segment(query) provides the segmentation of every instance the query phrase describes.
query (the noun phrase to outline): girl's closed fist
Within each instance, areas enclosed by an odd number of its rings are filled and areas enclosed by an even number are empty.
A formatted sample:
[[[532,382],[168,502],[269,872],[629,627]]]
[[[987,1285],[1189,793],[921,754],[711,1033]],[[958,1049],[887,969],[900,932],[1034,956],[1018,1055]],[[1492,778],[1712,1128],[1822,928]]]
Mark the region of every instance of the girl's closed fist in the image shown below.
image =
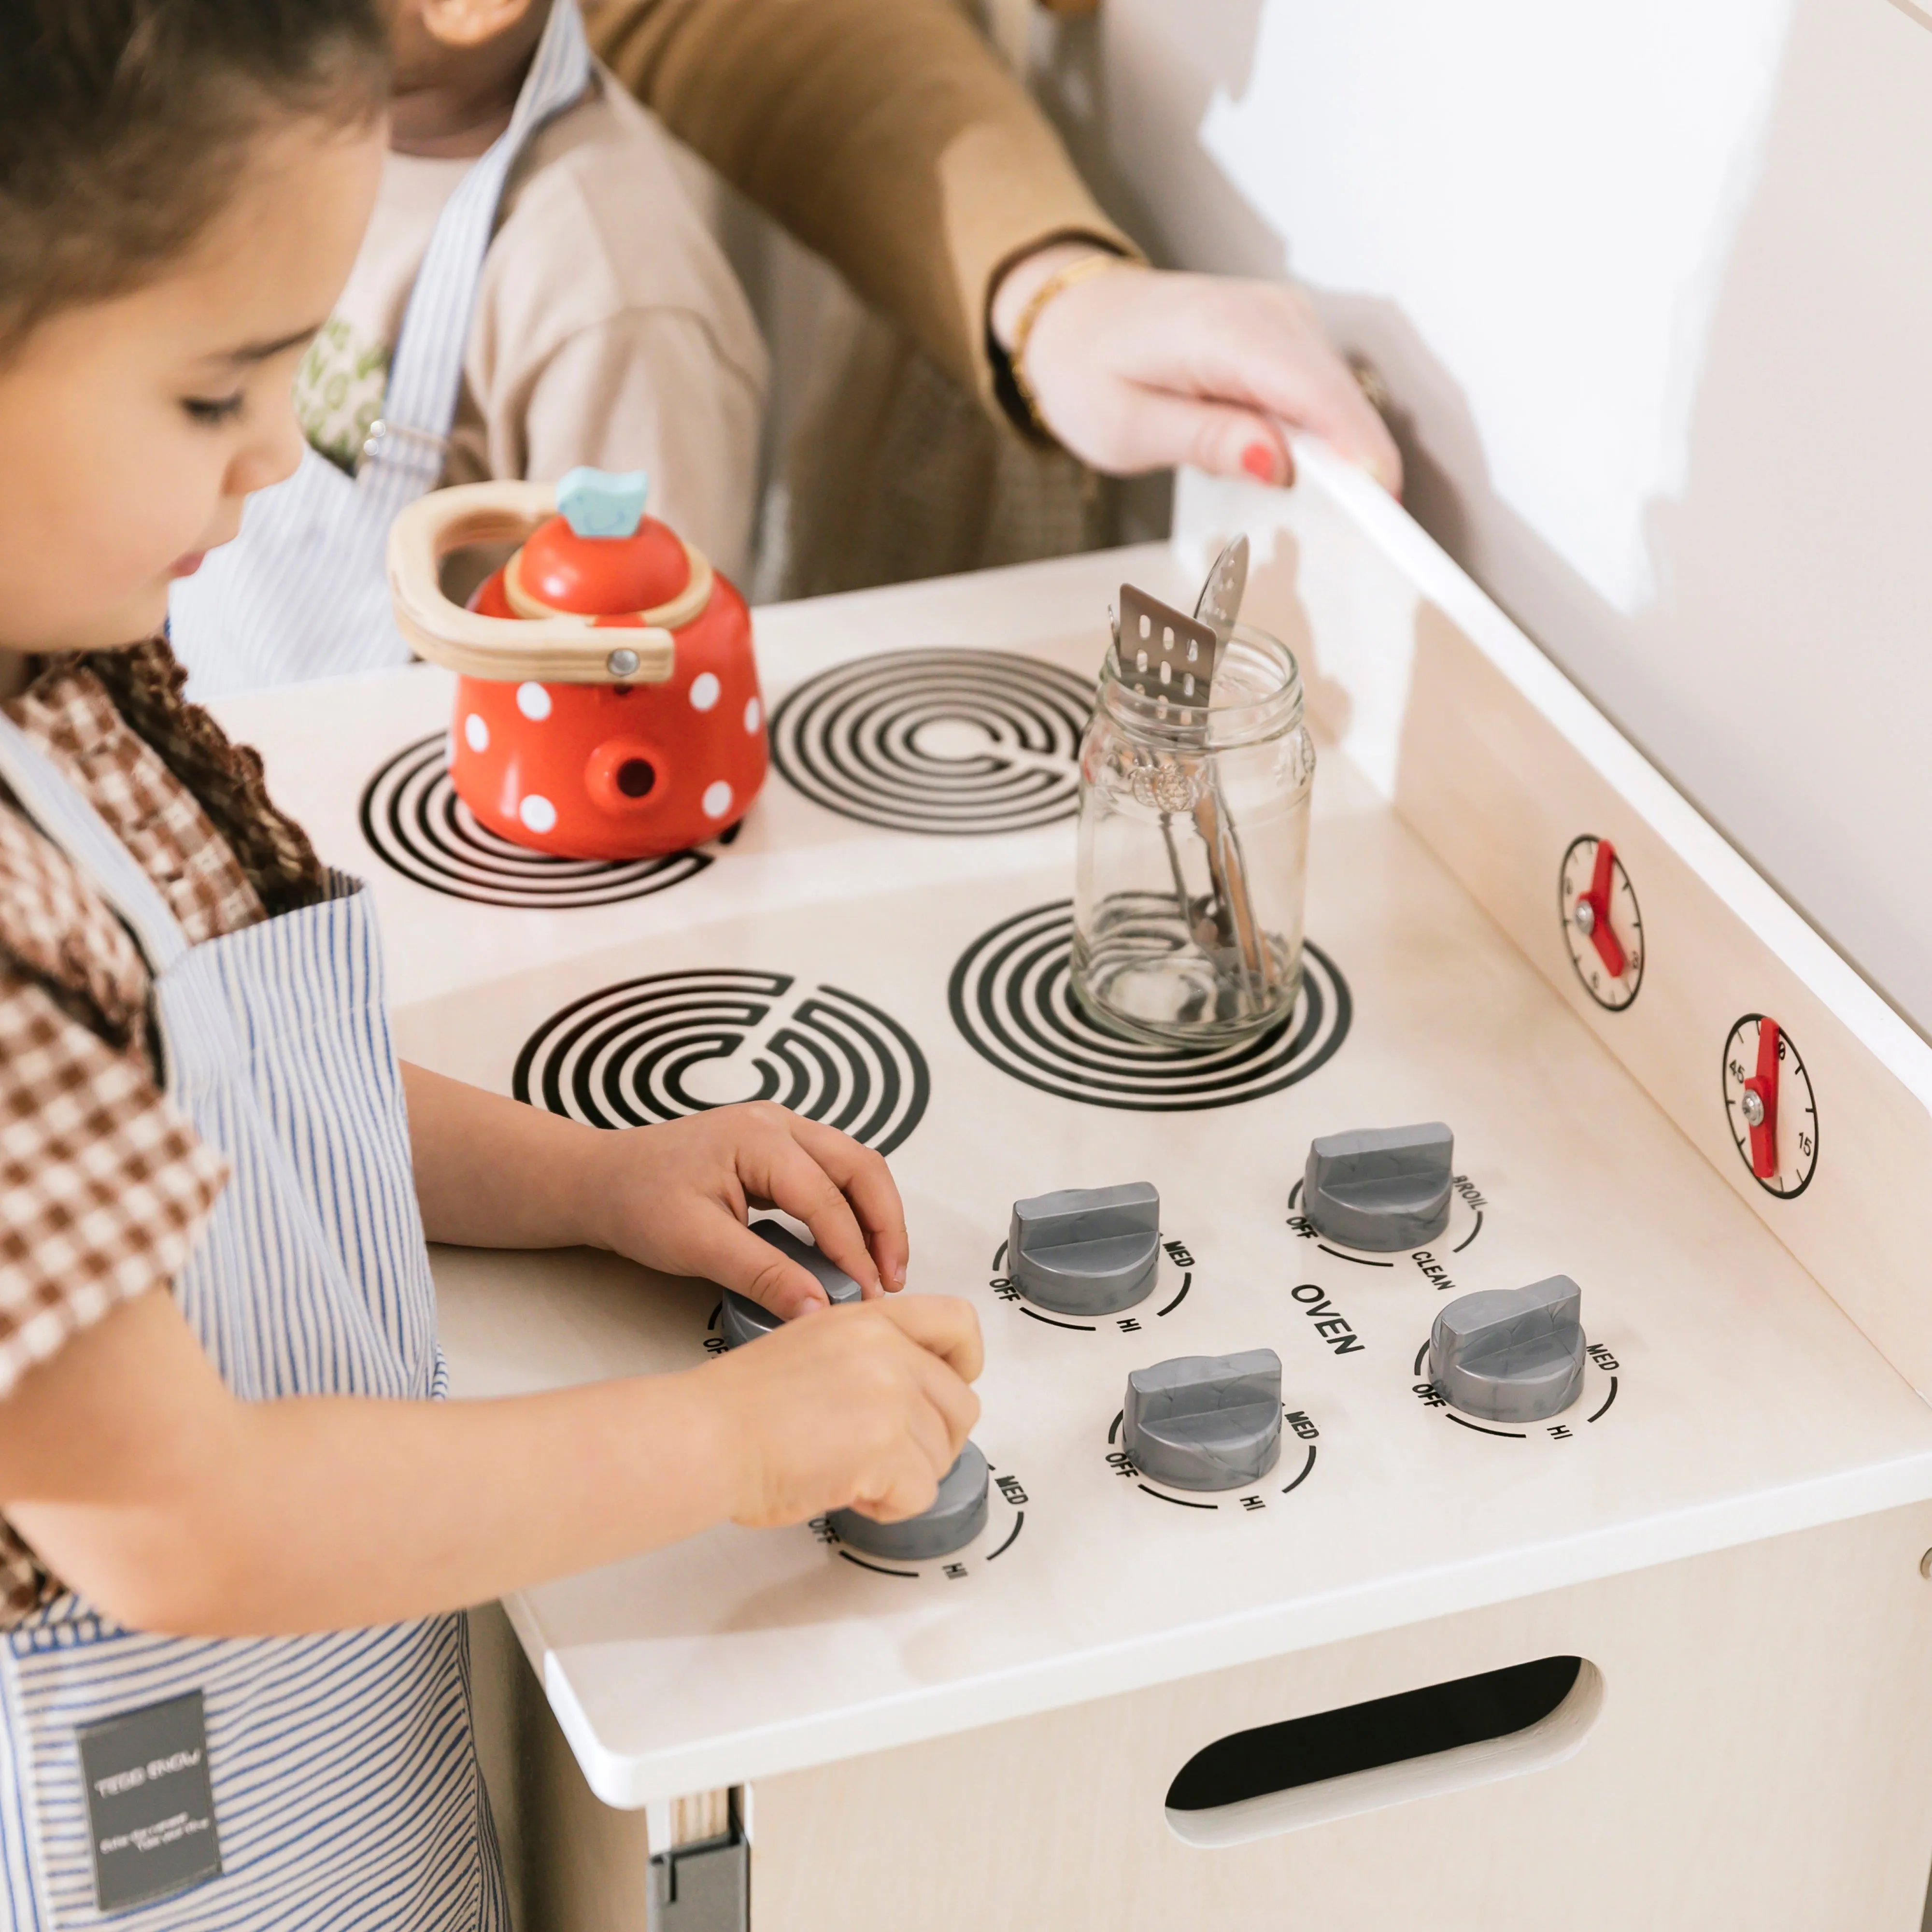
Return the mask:
[[[968,1303],[952,1298],[924,1297],[848,1305],[816,1311],[691,1373],[691,1391],[718,1434],[713,1452],[728,1476],[728,1514],[746,1527],[780,1526],[847,1507],[887,1522],[916,1514],[932,1504],[940,1480],[959,1454],[980,1411],[968,1383],[979,1375],[983,1359],[977,1316]]]

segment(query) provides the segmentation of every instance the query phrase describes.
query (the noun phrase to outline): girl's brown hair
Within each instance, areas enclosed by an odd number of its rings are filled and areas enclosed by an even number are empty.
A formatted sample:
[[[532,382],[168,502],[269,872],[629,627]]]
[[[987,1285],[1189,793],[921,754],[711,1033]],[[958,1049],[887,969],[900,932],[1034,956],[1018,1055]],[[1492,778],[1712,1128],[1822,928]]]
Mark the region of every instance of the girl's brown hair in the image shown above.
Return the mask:
[[[185,252],[229,197],[252,137],[276,116],[320,115],[351,126],[379,114],[387,95],[388,46],[384,0],[0,0],[0,356],[48,315],[77,303],[104,299],[139,286]]]

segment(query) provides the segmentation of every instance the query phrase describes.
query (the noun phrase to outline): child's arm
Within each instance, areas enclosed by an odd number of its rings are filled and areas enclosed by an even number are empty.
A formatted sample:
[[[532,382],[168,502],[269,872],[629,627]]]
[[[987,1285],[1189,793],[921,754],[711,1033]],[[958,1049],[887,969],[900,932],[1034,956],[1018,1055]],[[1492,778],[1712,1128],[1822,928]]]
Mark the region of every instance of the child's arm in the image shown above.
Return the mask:
[[[148,1292],[74,1337],[0,1402],[0,1510],[56,1574],[114,1616],[136,1628],[190,1634],[262,1634],[373,1624],[485,1600],[535,1581],[609,1562],[730,1520],[752,1526],[790,1522],[847,1504],[890,1519],[926,1507],[976,1418],[980,1337],[970,1306],[938,1297],[825,1310],[699,1369],[500,1401],[433,1402],[335,1396],[244,1403],[230,1396],[166,1293]]]
[[[460,1245],[516,1248],[588,1245],[613,1250],[668,1274],[702,1276],[747,1295],[787,1318],[827,1299],[812,1275],[746,1228],[748,1208],[775,1205],[806,1222],[821,1250],[872,1296],[903,1286],[909,1250],[900,1198],[884,1159],[841,1132],[766,1102],[731,1106],[662,1125],[615,1132],[592,1128],[406,1064],[404,1069],[417,1192],[428,1239]]]

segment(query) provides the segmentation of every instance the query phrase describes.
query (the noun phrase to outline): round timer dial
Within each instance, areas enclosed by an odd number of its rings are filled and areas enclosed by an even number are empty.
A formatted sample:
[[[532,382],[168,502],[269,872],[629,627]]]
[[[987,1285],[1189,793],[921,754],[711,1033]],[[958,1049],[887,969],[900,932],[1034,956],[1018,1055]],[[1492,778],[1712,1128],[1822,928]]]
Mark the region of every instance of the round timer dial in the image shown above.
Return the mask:
[[[1621,1011],[1631,1005],[1640,989],[1645,956],[1641,916],[1630,880],[1610,841],[1589,834],[1574,839],[1564,854],[1559,874],[1559,909],[1565,940],[1579,980],[1596,1003],[1609,1011]]]
[[[1818,1127],[1815,1097],[1806,1069],[1794,1043],[1774,1018],[1748,1013],[1733,1025],[1725,1045],[1723,1066],[1724,1095],[1730,1130],[1741,1157],[1762,1188],[1780,1198],[1790,1198],[1803,1192],[1815,1172],[1818,1150]]]

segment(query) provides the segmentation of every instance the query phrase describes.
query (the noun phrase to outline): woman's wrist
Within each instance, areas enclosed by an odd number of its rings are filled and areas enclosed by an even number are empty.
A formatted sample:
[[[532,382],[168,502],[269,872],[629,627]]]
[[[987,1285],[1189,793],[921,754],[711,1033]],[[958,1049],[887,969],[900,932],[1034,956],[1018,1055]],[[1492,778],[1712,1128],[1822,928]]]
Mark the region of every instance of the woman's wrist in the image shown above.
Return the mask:
[[[1049,419],[1028,360],[1036,325],[1070,291],[1083,283],[1122,268],[1145,267],[1144,259],[1082,239],[1070,239],[1034,251],[1002,277],[989,308],[987,346],[993,365],[994,394],[1008,416],[1025,435],[1043,447],[1066,446],[1058,424]]]
[[[1012,262],[1001,273],[993,289],[988,308],[988,330],[999,349],[1012,354],[1020,325],[1030,305],[1048,282],[1080,263],[1096,258],[1109,266],[1135,259],[1116,249],[1088,238],[1076,237],[1054,241]]]

